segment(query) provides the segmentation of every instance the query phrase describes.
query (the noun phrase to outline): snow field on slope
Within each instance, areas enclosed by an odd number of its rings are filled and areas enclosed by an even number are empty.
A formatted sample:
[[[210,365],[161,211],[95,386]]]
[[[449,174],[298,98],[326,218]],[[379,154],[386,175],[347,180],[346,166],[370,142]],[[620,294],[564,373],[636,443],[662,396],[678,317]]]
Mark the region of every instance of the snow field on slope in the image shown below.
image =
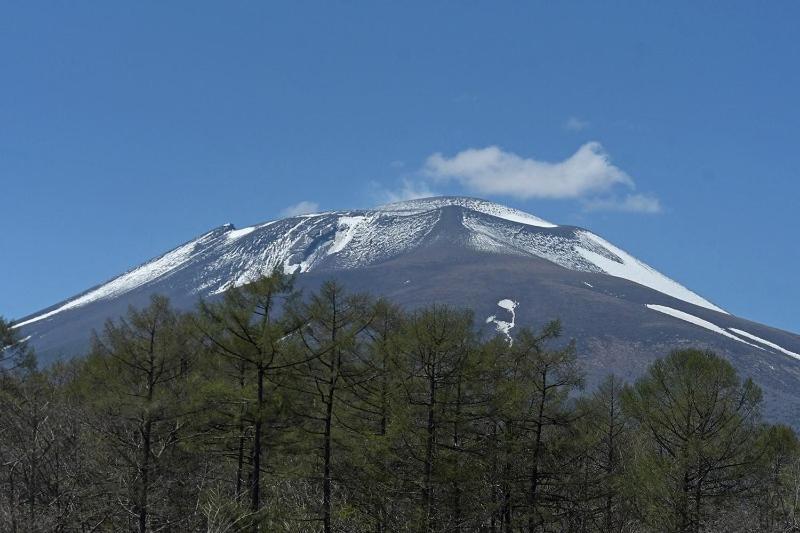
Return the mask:
[[[287,226],[286,219],[264,233],[257,233],[227,250],[208,270],[235,270],[235,277],[204,286],[214,294],[220,293],[232,287],[240,286],[279,266],[287,273],[306,272],[325,259],[334,256],[339,268],[353,268],[369,264],[373,261],[400,253],[417,245],[438,219],[438,214],[433,212],[414,217],[399,217],[378,211],[364,215],[339,213],[291,218],[292,225]]]
[[[558,234],[539,231],[520,231],[510,226],[502,226],[488,223],[474,214],[468,212],[463,215],[463,223],[471,232],[470,244],[476,249],[487,252],[505,251],[521,255],[531,255],[543,258],[571,270],[600,273],[629,280],[662,293],[693,304],[727,314],[725,311],[601,238],[587,231],[579,230],[575,232],[576,238],[568,238]]]
[[[653,304],[646,304],[647,308],[660,312],[701,327],[729,338],[764,351],[764,348],[746,341],[727,331],[723,328],[703,319],[682,311],[670,307]]]
[[[85,294],[73,299],[56,309],[17,324],[13,327],[19,327],[45,319],[63,311],[83,306],[97,300],[109,298],[125,293],[178,270],[193,258],[196,247],[211,239],[212,231],[197,239],[181,246],[156,259],[136,268]]]
[[[727,314],[727,312],[674,281],[605,240],[587,231],[577,232],[580,239],[591,247],[592,244],[598,245],[620,259],[621,263],[581,246],[576,247],[576,251],[588,261],[595,265],[607,274],[635,282],[689,303]]]
[[[438,208],[455,205],[514,222],[542,228],[555,228],[557,225],[525,212],[495,203],[473,198],[461,197],[432,197],[387,204],[376,208],[377,211],[394,212],[400,214],[411,215]]]

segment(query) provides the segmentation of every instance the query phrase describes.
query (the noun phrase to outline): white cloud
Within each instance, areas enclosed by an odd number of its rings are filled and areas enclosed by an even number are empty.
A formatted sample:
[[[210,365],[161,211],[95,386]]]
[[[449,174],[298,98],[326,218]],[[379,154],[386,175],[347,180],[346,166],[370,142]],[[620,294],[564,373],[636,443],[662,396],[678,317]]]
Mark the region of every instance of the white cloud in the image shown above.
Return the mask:
[[[578,132],[586,129],[590,126],[589,122],[574,116],[568,118],[566,122],[563,124],[563,128],[568,131]]]
[[[429,197],[438,195],[433,192],[426,183],[420,182],[414,182],[408,179],[403,179],[401,188],[394,190],[381,190],[379,194],[379,200],[383,203],[389,203]]]
[[[317,212],[319,209],[319,204],[315,202],[309,201],[302,201],[298,203],[287,207],[280,212],[281,216],[289,217],[294,216],[311,213]]]
[[[580,147],[573,155],[563,161],[554,163],[521,157],[513,153],[506,152],[496,146],[477,149],[467,149],[448,159],[439,152],[428,157],[423,170],[425,174],[439,181],[456,181],[470,191],[481,194],[513,196],[521,199],[534,198],[580,198],[587,195],[605,192],[618,184],[633,188],[633,181],[625,172],[613,165],[599,142],[589,142]]]
[[[655,214],[661,213],[663,210],[658,198],[652,195],[642,194],[629,194],[622,199],[616,197],[591,199],[584,201],[584,211],[610,211],[636,213]]]

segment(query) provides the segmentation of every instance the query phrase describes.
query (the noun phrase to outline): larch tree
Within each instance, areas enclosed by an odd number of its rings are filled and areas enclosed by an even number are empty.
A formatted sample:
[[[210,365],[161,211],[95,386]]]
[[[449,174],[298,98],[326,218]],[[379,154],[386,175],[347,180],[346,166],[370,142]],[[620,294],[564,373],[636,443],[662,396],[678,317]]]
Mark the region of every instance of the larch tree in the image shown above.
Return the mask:
[[[342,463],[353,435],[359,435],[363,428],[361,413],[354,408],[360,403],[358,394],[361,384],[372,376],[373,369],[364,364],[367,337],[366,332],[376,311],[370,299],[363,295],[349,294],[337,282],[327,282],[298,307],[296,312],[305,322],[301,330],[302,352],[305,362],[292,370],[296,373],[296,385],[305,394],[304,415],[308,438],[318,443],[317,470],[311,478],[319,480],[320,492],[319,517],[324,533],[330,533],[334,526],[334,490],[341,473],[336,466]]]
[[[191,407],[188,398],[191,385],[189,378],[194,351],[187,319],[172,310],[166,297],[153,296],[149,306],[141,310],[130,309],[126,318],[108,322],[102,334],[95,336],[93,349],[86,360],[79,385],[81,397],[90,410],[86,421],[101,440],[107,466],[109,483],[122,490],[112,491],[111,498],[120,503],[119,513],[108,526],[116,528],[130,528],[142,533],[166,526],[176,527],[190,512],[183,501],[174,500],[191,488],[183,485],[185,478],[174,471],[182,462],[180,444],[187,438],[186,413]]]
[[[453,449],[453,431],[457,433],[454,412],[458,404],[459,389],[474,341],[473,318],[471,312],[452,309],[446,306],[433,305],[412,313],[405,324],[401,344],[401,376],[405,397],[405,413],[401,416],[406,426],[399,451],[405,459],[407,474],[418,489],[417,526],[421,531],[439,531],[458,523],[458,510],[452,498],[447,497],[451,485],[448,481],[447,456]]]
[[[750,487],[751,475],[759,454],[757,445],[760,429],[761,390],[749,379],[741,380],[730,363],[711,352],[690,349],[673,352],[664,359],[657,360],[624,396],[624,410],[637,424],[640,438],[635,458],[630,470],[630,487],[635,487],[635,492],[627,495],[633,501],[638,501],[643,520],[653,525],[681,532],[698,532],[706,528],[710,505],[741,494]]]
[[[276,397],[278,373],[297,363],[292,357],[290,337],[299,330],[302,320],[284,311],[298,295],[293,288],[293,278],[276,269],[273,273],[245,285],[227,290],[221,301],[201,303],[196,324],[209,350],[217,356],[220,362],[218,367],[230,385],[221,413],[233,423],[235,435],[235,497],[239,498],[246,486],[254,530],[258,530],[264,519],[262,515],[266,505],[262,498],[263,473],[268,469],[264,459],[271,447],[267,430],[277,424],[276,416],[282,407]],[[249,465],[249,476],[244,472]]]

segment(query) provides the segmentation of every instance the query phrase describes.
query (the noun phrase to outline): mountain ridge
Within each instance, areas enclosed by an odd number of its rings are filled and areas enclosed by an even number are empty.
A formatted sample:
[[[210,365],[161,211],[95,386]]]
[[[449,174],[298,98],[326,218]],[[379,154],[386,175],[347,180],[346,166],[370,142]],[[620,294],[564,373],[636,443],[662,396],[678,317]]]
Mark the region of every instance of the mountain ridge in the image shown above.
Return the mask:
[[[407,234],[393,235],[389,246],[382,242],[384,248],[379,256],[354,258],[354,263],[339,265],[344,268],[372,263],[404,250],[393,250],[391,244],[403,244],[412,241],[405,249],[414,248],[426,227],[432,227],[431,213],[440,214],[442,209],[457,207],[467,211],[467,217],[462,213],[462,226],[471,231],[468,246],[502,252],[537,255],[572,269],[603,272],[637,282],[695,304],[719,311],[725,311],[586,229],[575,226],[560,226],[521,211],[475,198],[463,197],[434,197],[393,203],[366,210],[330,211],[272,220],[238,229],[232,223],[219,226],[107,281],[36,313],[23,317],[17,324],[21,326],[50,317],[63,310],[81,306],[95,299],[115,295],[151,282],[180,268],[195,255],[198,246],[212,243],[220,247],[235,248],[237,242],[271,227],[278,230],[274,236],[275,240],[286,239],[302,225],[313,225],[271,258],[261,254],[259,266],[246,269],[248,274],[216,287],[210,294],[216,294],[281,266],[288,272],[305,272],[319,260],[334,254],[342,254],[358,233],[363,232],[365,223],[385,228],[382,218],[391,218],[394,226],[400,218],[419,218],[416,228],[409,228]],[[506,225],[520,224],[527,228],[537,228],[527,236],[543,235],[547,232],[548,237],[519,244],[522,230],[514,232],[499,231],[496,224],[488,230],[485,221],[469,212],[503,220]],[[299,253],[289,253],[293,244],[312,235],[316,228],[318,232],[316,240],[310,239],[312,246]],[[566,240],[569,232],[581,246],[572,241],[572,251],[552,242],[559,232]],[[199,255],[208,249],[201,249]]]

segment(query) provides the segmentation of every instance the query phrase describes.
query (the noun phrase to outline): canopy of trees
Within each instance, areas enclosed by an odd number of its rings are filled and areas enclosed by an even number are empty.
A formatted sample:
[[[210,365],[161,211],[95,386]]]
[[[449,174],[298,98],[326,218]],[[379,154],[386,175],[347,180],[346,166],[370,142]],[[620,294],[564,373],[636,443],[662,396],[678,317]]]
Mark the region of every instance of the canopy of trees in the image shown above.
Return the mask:
[[[14,532],[53,531],[361,532],[718,531],[792,531],[800,527],[800,446],[791,428],[766,424],[760,416],[761,391],[720,356],[697,350],[676,351],[655,362],[644,376],[630,386],[613,375],[587,392],[574,345],[562,339],[559,322],[547,323],[540,331],[520,330],[511,344],[505,337],[489,338],[475,327],[470,311],[435,305],[409,313],[386,301],[348,292],[331,281],[312,294],[297,294],[291,279],[277,272],[185,314],[173,310],[166,299],[154,296],[149,306],[107,323],[87,356],[39,370],[10,323],[0,320],[3,362],[0,385],[0,530]]]

